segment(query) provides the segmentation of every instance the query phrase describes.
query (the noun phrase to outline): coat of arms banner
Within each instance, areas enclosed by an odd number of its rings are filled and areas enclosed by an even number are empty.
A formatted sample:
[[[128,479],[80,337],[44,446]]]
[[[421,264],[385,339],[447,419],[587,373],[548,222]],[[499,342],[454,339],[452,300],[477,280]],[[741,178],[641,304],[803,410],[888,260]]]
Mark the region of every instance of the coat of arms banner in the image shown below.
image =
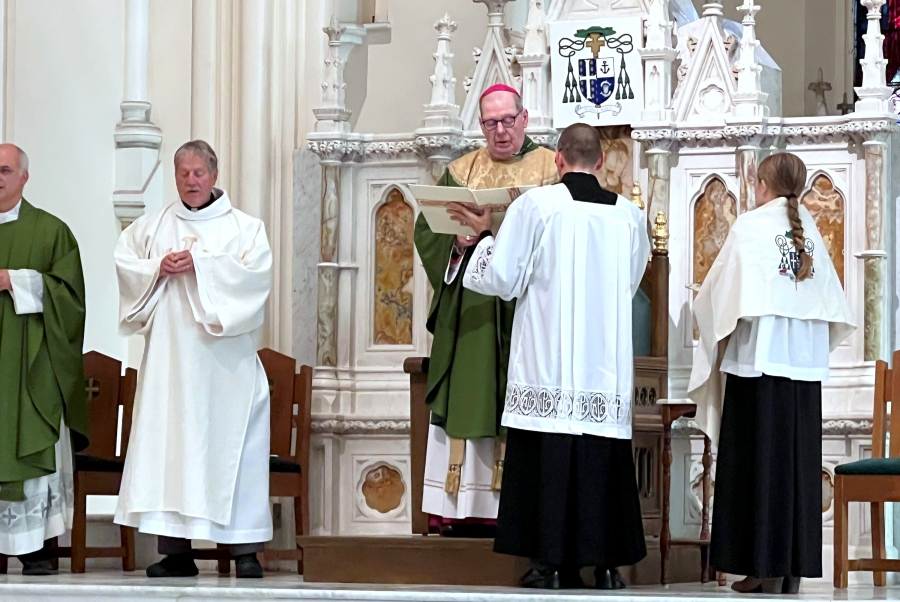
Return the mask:
[[[642,21],[640,17],[628,18],[603,18],[588,21],[550,23],[550,37],[554,127],[563,128],[578,121],[597,126],[630,124],[640,120],[644,106],[642,61],[637,49],[642,45]]]

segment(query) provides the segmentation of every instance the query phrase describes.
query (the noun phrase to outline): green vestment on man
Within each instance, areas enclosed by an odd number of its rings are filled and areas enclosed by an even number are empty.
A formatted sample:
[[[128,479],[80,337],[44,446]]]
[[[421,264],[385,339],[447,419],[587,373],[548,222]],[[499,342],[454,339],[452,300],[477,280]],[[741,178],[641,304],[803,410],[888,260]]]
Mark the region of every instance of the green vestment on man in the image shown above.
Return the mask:
[[[456,236],[433,233],[421,214],[415,227],[415,244],[434,293],[426,328],[434,335],[429,365],[426,402],[431,408],[431,423],[443,430],[451,441],[447,492],[454,497],[450,474],[462,464],[452,443],[495,437],[499,435],[501,415],[505,397],[509,350],[515,303],[478,294],[462,287],[462,276],[471,257],[473,246],[464,250],[456,265],[457,275],[448,282],[446,277]],[[452,162],[437,185],[480,189],[554,184],[558,179],[553,152],[542,148],[526,137],[522,149],[507,161],[495,161],[483,147]],[[426,495],[423,509],[432,514],[448,517],[448,513],[437,508],[444,492],[430,485],[431,478],[426,476]],[[452,518],[467,516],[495,518],[495,500],[483,503],[481,512],[471,514],[460,507]],[[429,438],[429,457],[435,442]],[[490,495],[491,485],[488,481],[486,494]]]
[[[55,449],[63,419],[71,431],[77,450],[87,446],[88,422],[82,353],[85,315],[85,293],[80,255],[74,236],[62,221],[22,199],[17,220],[0,224],[0,270],[34,270],[43,277],[43,312],[17,315],[13,297],[9,292],[0,292],[0,500],[17,501],[24,499],[24,481],[51,474],[57,471]]]

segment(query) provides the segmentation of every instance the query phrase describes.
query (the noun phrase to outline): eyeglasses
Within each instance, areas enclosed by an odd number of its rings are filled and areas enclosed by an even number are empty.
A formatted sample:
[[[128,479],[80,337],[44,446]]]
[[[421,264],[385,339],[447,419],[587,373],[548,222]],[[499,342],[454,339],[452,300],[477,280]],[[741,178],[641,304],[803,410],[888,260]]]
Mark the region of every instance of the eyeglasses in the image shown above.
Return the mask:
[[[519,111],[516,115],[505,117],[499,120],[491,119],[485,120],[481,120],[481,123],[485,130],[491,131],[495,130],[500,122],[507,129],[513,127],[517,119],[522,113],[524,109]]]

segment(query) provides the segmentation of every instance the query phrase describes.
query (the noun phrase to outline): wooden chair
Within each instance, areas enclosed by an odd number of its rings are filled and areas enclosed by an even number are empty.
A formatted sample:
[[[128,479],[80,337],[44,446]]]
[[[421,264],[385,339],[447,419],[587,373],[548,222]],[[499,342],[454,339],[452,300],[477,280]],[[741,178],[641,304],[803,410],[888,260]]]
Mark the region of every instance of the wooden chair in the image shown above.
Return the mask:
[[[112,548],[87,548],[86,543],[86,499],[88,495],[118,495],[131,420],[137,373],[131,368],[121,377],[121,362],[96,352],[84,354],[84,364],[89,416],[89,447],[74,457],[74,512],[71,547],[58,547],[57,537],[50,540],[50,545],[59,557],[71,557],[73,573],[84,573],[86,558],[119,557],[123,558],[123,570],[131,571],[135,570],[134,534],[131,528],[121,527],[122,546]],[[122,448],[121,453],[117,458],[116,449],[120,406],[124,406]],[[7,574],[8,558],[0,554],[0,574]],[[54,568],[58,568],[58,561],[54,559]]]
[[[892,403],[891,410],[893,415],[893,397],[900,394],[900,350],[893,353],[893,369],[889,369],[887,363],[879,360],[876,364],[876,374],[874,396],[874,414],[871,458],[840,465],[835,468],[834,513],[834,588],[848,588],[849,571],[872,571],[875,586],[886,586],[886,571],[900,571],[900,560],[886,559],[884,523],[884,502],[900,502],[900,420],[890,419],[890,448],[886,449],[886,436],[888,432],[888,403]],[[870,506],[873,558],[849,560],[848,515],[848,502],[868,502]]]
[[[86,547],[87,527],[86,504],[89,495],[119,495],[126,451],[130,433],[137,378],[137,370],[129,369],[121,377],[121,362],[96,352],[90,352],[85,355],[86,389],[88,396],[90,446],[74,456],[74,479],[75,497],[71,547],[59,547],[59,557],[71,557],[71,573],[85,573],[87,558],[122,558],[123,571],[135,571],[135,540],[134,529],[120,525],[121,546],[115,547]],[[122,418],[121,451],[117,454],[117,441],[120,406],[123,410]]]
[[[309,532],[309,520],[308,509],[309,439],[311,415],[312,372],[311,366],[301,366],[299,373],[295,373],[296,361],[292,358],[269,349],[263,349],[258,353],[267,375],[271,397],[270,412],[271,437],[270,442],[270,497],[292,497],[294,502],[296,538]],[[296,543],[294,549],[281,550],[269,549],[259,555],[260,561],[273,560],[288,560],[297,562],[299,575],[303,575],[303,562],[302,551]],[[220,546],[218,549],[198,550],[198,558],[217,560],[220,575],[230,574],[230,556]]]

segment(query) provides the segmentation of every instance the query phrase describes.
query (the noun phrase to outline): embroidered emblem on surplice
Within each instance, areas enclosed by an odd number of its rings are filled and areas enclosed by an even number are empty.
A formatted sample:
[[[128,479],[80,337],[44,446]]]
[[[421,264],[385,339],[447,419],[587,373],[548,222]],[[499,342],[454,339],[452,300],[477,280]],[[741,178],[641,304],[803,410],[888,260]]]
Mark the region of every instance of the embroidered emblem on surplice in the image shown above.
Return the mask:
[[[783,235],[776,236],[775,241],[781,255],[781,259],[778,267],[780,275],[789,277],[792,281],[797,282],[797,274],[800,268],[800,262],[799,253],[794,245],[792,241],[792,233],[788,231]],[[805,252],[812,259],[814,256],[814,243],[810,240],[806,238],[805,247]],[[814,277],[815,273],[815,268],[813,267],[810,278]]]

